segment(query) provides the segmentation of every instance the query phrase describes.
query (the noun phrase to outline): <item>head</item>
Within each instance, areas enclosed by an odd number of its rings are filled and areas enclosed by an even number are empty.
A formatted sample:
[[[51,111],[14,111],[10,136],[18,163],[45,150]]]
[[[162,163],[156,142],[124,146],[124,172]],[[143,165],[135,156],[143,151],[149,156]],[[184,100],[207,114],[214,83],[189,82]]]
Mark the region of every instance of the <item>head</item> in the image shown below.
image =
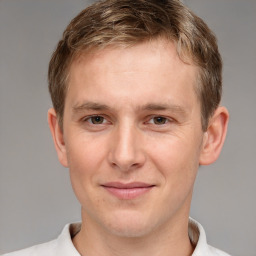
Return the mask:
[[[216,160],[222,147],[226,132],[228,116],[226,109],[218,106],[221,93],[221,62],[215,38],[205,24],[178,1],[138,0],[108,0],[93,5],[80,13],[68,26],[52,57],[49,69],[49,85],[54,107],[49,111],[48,118],[60,162],[70,169],[70,175],[73,188],[82,206],[82,211],[88,231],[130,237],[146,236],[161,231],[180,232],[180,228],[187,234],[186,230],[193,187],[199,164],[209,164]]]
[[[209,119],[212,115],[219,104],[221,99],[222,85],[222,63],[215,36],[204,22],[187,8],[178,0],[161,1],[155,0],[140,0],[136,1],[122,0],[109,0],[96,3],[82,11],[78,16],[73,19],[64,32],[62,38],[58,44],[50,62],[48,76],[50,92],[54,108],[57,114],[60,125],[62,127],[66,95],[68,90],[70,67],[72,63],[79,55],[88,53],[111,46],[118,47],[131,47],[142,42],[152,41],[161,38],[174,43],[178,54],[182,61],[198,66],[197,81],[195,85],[195,91],[201,104],[201,116],[202,128],[205,132],[207,128]]]

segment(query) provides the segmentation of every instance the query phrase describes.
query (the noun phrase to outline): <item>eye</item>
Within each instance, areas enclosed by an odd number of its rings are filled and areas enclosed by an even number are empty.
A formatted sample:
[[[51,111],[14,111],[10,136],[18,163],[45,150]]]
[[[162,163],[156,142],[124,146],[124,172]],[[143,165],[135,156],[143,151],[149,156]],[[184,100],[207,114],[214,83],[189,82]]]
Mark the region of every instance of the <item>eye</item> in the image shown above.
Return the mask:
[[[162,125],[167,123],[168,121],[168,119],[164,117],[160,116],[156,116],[156,117],[151,118],[149,122],[149,123],[157,125]]]
[[[97,124],[95,125],[99,124],[102,124],[106,122],[107,121],[103,118],[105,117],[99,116],[92,116],[85,119],[85,121],[87,121],[92,124]]]

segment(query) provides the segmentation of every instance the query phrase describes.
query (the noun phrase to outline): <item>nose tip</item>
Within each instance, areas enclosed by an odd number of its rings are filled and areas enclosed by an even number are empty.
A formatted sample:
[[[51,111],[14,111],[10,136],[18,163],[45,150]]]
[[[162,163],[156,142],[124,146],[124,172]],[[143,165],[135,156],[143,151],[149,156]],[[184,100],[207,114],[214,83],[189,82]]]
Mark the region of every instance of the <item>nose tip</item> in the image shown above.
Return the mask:
[[[127,171],[136,169],[140,167],[144,164],[145,160],[145,155],[143,151],[142,144],[139,136],[134,129],[127,129],[127,128],[123,130],[125,131],[120,131],[117,135],[112,137],[112,145],[109,154],[109,159],[111,166],[117,168],[121,171]]]

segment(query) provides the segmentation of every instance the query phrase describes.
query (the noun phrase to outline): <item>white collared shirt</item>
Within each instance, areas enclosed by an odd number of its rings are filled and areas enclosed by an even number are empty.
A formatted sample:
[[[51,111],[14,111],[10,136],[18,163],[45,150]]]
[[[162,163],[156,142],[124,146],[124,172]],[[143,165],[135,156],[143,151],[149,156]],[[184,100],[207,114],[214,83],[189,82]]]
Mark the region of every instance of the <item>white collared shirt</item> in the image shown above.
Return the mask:
[[[41,244],[25,249],[17,251],[12,253],[8,253],[1,256],[81,256],[74,246],[71,239],[75,234],[79,232],[81,225],[79,222],[74,224],[67,224],[58,238],[49,242]],[[189,223],[189,236],[192,243],[195,247],[195,249],[192,256],[229,256],[228,254],[207,244],[206,235],[204,230],[201,224],[190,218]]]

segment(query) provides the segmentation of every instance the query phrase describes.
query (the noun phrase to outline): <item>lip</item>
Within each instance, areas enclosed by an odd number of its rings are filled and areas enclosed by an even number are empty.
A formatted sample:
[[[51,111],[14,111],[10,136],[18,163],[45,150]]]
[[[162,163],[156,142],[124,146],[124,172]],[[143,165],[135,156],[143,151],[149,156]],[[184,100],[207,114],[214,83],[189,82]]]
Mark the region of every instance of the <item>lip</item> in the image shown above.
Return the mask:
[[[129,200],[137,198],[149,192],[154,186],[154,185],[141,182],[122,183],[120,182],[110,182],[102,185],[103,188],[106,189],[109,193],[113,195],[119,199],[125,200]]]

